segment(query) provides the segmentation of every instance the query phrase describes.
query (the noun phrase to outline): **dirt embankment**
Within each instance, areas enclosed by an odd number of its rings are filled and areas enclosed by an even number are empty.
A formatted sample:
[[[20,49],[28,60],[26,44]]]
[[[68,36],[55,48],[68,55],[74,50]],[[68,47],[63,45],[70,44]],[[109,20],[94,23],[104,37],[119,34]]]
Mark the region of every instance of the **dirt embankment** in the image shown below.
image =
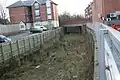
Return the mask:
[[[14,70],[4,74],[0,79],[1,80],[93,80],[93,54],[91,49],[89,48],[91,47],[90,43],[86,42],[87,41],[84,36],[78,35],[68,35],[70,36],[65,36],[62,40],[57,42],[53,47],[49,49],[44,51],[36,52],[36,54],[32,55],[26,60],[23,61],[22,65]]]

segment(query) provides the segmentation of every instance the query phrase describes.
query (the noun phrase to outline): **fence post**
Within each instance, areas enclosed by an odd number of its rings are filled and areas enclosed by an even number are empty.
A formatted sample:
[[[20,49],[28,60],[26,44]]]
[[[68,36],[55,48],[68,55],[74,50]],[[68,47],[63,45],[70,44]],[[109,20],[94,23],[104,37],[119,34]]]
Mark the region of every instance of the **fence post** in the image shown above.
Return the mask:
[[[100,49],[99,53],[100,51],[99,56],[99,66],[100,76],[100,80],[106,80],[106,76],[105,69],[106,71],[105,60],[105,40],[104,42],[105,35],[107,32],[107,30],[105,29],[100,29],[100,37],[99,35],[100,39]]]
[[[33,40],[33,48],[35,48],[35,40],[34,36],[32,36]]]
[[[44,33],[44,31],[42,34],[42,38],[43,38],[42,40],[44,44]]]
[[[18,65],[20,66],[21,65],[20,54],[20,49],[19,44],[19,40],[17,40],[17,47],[18,51],[19,61]]]
[[[3,50],[3,45],[1,43],[1,50],[2,58],[3,62],[2,60],[3,64],[3,67],[5,67],[5,62]]]
[[[43,37],[44,39],[44,36],[42,32],[40,36],[41,43],[43,46],[44,41]]]
[[[49,35],[47,30],[47,41],[49,41]]]
[[[24,47],[25,53],[25,57],[27,54],[26,45],[25,38],[23,38]]]
[[[9,43],[11,52],[10,56],[13,58],[13,53],[12,46],[12,42],[10,42],[10,45]]]
[[[39,48],[41,48],[41,35],[40,33],[38,39],[39,37]]]
[[[37,51],[38,49],[36,49],[37,48],[38,48],[38,43],[37,45],[38,41],[38,36],[36,34],[34,39],[35,43],[34,41],[35,44],[35,48]]]
[[[38,35],[36,35],[36,39],[38,44],[37,43],[36,47],[39,48],[39,40]]]
[[[29,45],[29,54],[33,53],[32,52],[31,48],[31,44],[30,37],[28,37]]]

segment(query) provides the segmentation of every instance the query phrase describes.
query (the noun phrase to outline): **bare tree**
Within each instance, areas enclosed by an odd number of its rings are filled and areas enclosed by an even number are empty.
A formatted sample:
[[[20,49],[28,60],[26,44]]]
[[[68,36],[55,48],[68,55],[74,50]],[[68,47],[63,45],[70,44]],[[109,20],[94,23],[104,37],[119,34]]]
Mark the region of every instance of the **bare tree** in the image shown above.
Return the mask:
[[[0,7],[0,15],[1,13],[0,17],[3,19],[5,19],[6,13],[5,15],[5,10],[0,4],[1,9]]]
[[[0,19],[4,21],[0,21],[4,24],[6,24],[6,18],[7,14],[6,16],[7,9],[5,8],[6,2],[8,0],[6,0],[2,3],[0,3]]]
[[[63,24],[67,21],[74,20],[78,20],[85,21],[86,20],[83,15],[79,14],[77,14],[69,15],[71,14],[65,11],[63,14],[59,15],[59,20],[60,26],[65,25]]]

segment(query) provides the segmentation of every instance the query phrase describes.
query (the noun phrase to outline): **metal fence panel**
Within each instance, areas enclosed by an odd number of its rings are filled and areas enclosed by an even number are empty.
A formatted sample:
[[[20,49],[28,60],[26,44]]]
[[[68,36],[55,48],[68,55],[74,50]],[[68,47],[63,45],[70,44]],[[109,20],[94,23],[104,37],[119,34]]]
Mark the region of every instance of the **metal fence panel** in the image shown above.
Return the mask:
[[[94,23],[94,29],[93,27],[89,27],[87,31],[90,32],[94,31],[94,32],[96,35],[98,50],[99,50],[98,53],[100,56],[98,56],[99,58],[99,68],[100,66],[99,71],[100,71],[99,74],[100,72],[99,80],[120,80],[120,32],[119,32],[115,30],[110,27],[100,23],[96,23],[95,25]],[[108,32],[105,32],[105,34],[102,34],[101,30],[102,30],[104,29]],[[104,73],[105,71],[105,75]]]

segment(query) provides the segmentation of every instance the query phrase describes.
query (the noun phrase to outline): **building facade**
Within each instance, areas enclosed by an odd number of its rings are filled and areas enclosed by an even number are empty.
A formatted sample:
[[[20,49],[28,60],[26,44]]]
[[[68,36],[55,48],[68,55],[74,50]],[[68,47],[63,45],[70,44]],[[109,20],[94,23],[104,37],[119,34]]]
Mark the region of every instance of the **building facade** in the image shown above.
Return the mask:
[[[93,2],[92,2],[86,7],[85,12],[85,18],[90,19],[88,20],[92,20],[92,8]]]
[[[49,25],[56,27],[60,26],[59,25],[58,15],[57,8],[57,4],[50,0],[29,0],[27,1],[18,1],[15,3],[7,7],[9,10],[10,19],[11,23],[15,24],[21,22],[21,21],[25,23],[25,24],[29,26],[29,25],[34,24],[32,25],[39,24],[47,26],[51,26]]]
[[[120,0],[93,0],[93,4],[92,8],[93,18],[92,17],[93,22],[102,22],[101,17],[105,17],[108,15],[106,14],[112,13],[118,11],[120,11],[120,5],[119,7],[120,1]]]

